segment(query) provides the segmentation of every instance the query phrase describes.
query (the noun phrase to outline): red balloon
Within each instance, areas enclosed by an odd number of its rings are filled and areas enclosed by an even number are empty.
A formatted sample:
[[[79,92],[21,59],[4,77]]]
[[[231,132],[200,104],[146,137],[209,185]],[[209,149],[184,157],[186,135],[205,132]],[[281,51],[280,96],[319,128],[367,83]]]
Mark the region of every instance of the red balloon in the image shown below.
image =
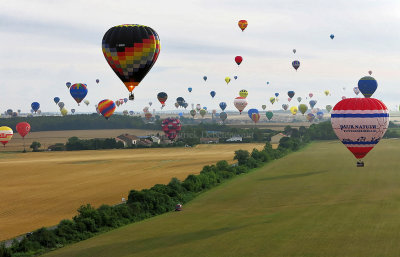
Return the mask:
[[[235,59],[235,61],[239,66],[243,60],[244,59],[240,56],[236,56]]]
[[[162,121],[162,129],[166,135],[170,140],[174,140],[181,129],[181,124],[179,119],[173,118],[168,118]]]
[[[30,131],[31,127],[29,123],[25,122],[21,122],[17,124],[16,127],[17,132],[24,138]]]

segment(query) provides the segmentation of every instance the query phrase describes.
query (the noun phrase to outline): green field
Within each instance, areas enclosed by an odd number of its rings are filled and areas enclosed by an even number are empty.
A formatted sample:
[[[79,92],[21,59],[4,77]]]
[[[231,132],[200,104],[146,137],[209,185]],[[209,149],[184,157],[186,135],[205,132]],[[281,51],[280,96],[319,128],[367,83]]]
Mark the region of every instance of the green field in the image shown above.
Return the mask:
[[[249,174],[238,177],[201,195],[184,207],[184,211],[169,213],[115,230],[45,255],[63,257],[81,257],[184,256],[305,256],[309,257],[358,256],[362,257],[399,256],[400,250],[400,182],[399,162],[396,156],[400,146],[399,141],[394,139],[382,141],[365,159],[366,168],[355,168],[355,160],[347,149],[339,142],[319,142],[311,144],[305,149],[273,162]]]

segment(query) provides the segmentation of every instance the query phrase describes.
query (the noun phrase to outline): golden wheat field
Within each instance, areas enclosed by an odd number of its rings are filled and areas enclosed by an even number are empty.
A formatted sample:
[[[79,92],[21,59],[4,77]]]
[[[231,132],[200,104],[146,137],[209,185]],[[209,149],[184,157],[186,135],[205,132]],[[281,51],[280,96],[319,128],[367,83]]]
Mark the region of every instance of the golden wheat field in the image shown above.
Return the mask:
[[[159,183],[168,183],[173,176],[183,180],[189,174],[199,173],[204,165],[215,163],[220,160],[226,160],[231,161],[235,150],[241,149],[250,150],[254,148],[262,148],[264,144],[219,144],[215,145],[201,145],[191,148],[167,148],[104,150],[92,151],[20,153],[0,153],[0,241],[25,233],[44,226],[53,226],[63,219],[68,219],[75,215],[78,207],[88,203],[98,206],[102,204],[115,204],[120,202],[122,197],[127,197],[129,190],[147,188]]]
[[[78,130],[56,131],[30,132],[25,138],[25,143],[27,150],[30,150],[29,147],[33,141],[41,142],[42,147],[40,148],[45,149],[49,146],[56,143],[67,143],[68,138],[76,136],[81,139],[104,138],[113,138],[126,133],[133,135],[139,136],[143,136],[151,134],[164,133],[161,131],[150,130],[132,129],[106,129],[102,130]],[[0,151],[23,151],[23,139],[15,130],[12,140],[8,142],[8,143],[4,149],[0,149]]]

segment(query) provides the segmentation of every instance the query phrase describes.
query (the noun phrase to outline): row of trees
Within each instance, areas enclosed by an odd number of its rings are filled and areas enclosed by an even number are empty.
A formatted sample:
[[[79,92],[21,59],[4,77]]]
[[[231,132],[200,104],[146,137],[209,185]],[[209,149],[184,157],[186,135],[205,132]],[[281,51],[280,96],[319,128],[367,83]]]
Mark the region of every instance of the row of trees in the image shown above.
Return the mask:
[[[239,150],[235,152],[234,159],[238,161],[237,165],[229,165],[227,161],[223,160],[218,162],[214,165],[205,165],[199,175],[189,175],[183,182],[174,177],[167,185],[158,184],[149,189],[138,190],[131,190],[129,194],[127,203],[114,206],[110,206],[104,205],[97,209],[94,208],[90,205],[81,206],[78,210],[78,214],[71,220],[62,220],[55,229],[51,230],[44,228],[35,231],[28,237],[19,242],[15,241],[10,248],[0,247],[0,257],[22,256],[32,256],[53,249],[89,238],[99,233],[150,217],[174,210],[176,203],[186,203],[200,193],[221,183],[228,179],[240,174],[246,173],[253,169],[273,160],[280,158],[285,155],[300,148],[305,142],[298,138],[291,138],[287,137],[281,139],[280,146],[274,150],[268,141],[263,149],[259,150],[255,149],[250,153],[244,150]]]

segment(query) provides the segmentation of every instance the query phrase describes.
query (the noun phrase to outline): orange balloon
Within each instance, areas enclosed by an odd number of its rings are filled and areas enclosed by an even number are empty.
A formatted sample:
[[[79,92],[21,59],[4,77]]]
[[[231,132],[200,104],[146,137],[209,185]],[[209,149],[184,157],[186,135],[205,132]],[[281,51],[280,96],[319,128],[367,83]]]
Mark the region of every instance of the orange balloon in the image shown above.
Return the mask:
[[[239,28],[243,31],[245,30],[248,25],[248,22],[245,20],[240,20],[238,23]]]

